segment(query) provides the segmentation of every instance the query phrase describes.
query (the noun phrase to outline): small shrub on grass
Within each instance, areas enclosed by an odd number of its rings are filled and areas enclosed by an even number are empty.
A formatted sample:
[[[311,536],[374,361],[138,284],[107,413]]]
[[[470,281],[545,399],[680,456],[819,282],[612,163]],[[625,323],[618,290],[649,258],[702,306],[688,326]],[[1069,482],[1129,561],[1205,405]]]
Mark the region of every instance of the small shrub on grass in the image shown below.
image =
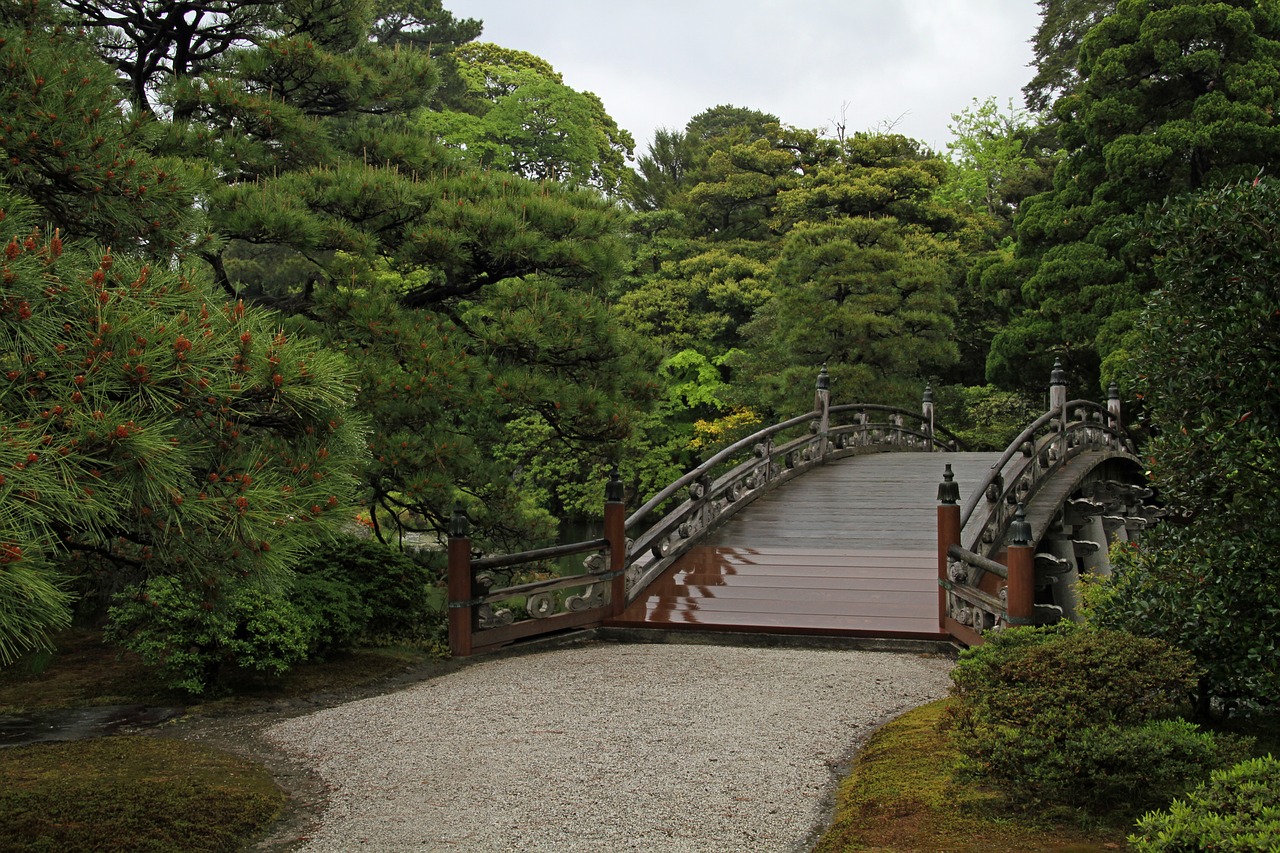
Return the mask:
[[[1118,632],[1094,630],[1067,623],[1049,628],[1019,628],[993,634],[985,645],[966,651],[953,672],[953,694],[957,699],[949,718],[953,738],[961,753],[960,775],[994,784],[1014,803],[1086,809],[1095,814],[1131,815],[1164,803],[1218,768],[1244,756],[1240,740],[1212,734],[1175,718],[1194,685],[1197,674],[1189,655],[1164,643]]]
[[[103,637],[139,655],[143,662],[156,669],[168,687],[196,696],[204,694],[214,685],[225,668],[233,667],[266,675],[279,675],[308,654],[316,628],[314,619],[297,608],[283,593],[248,584],[233,589],[222,599],[215,602],[173,577],[155,577],[117,597]]]
[[[1269,756],[1244,761],[1230,768],[1214,771],[1208,782],[1200,785],[1183,800],[1175,800],[1167,810],[1146,814],[1137,824],[1138,833],[1129,837],[1132,848],[1139,853],[1198,853],[1212,851],[1227,853],[1270,853],[1280,849],[1280,761]]]

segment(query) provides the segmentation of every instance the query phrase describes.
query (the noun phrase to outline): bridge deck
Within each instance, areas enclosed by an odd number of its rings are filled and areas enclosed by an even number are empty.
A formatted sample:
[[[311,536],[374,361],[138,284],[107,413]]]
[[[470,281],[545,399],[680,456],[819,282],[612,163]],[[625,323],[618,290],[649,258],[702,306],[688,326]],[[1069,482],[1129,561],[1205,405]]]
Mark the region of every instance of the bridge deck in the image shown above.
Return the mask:
[[[837,460],[781,486],[736,515],[675,564],[611,624],[632,626],[791,633],[939,638],[936,539],[936,495],[944,464],[951,462],[963,494],[976,487],[1000,455],[989,453],[934,454],[920,453],[884,453]]]

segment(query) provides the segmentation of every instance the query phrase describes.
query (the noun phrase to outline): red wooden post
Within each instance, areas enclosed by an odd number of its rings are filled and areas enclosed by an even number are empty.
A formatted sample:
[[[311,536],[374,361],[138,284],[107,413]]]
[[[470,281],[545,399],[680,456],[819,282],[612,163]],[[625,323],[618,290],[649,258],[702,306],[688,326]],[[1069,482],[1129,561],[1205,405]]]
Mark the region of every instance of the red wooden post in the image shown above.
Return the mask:
[[[460,506],[455,509],[451,522],[448,544],[448,616],[449,642],[451,654],[456,657],[470,656],[472,650],[473,608],[474,589],[471,565],[471,544],[469,539],[467,517]]]
[[[1007,549],[1007,561],[1008,575],[1006,609],[1009,624],[1014,626],[1034,624],[1034,551],[1031,525],[1026,519],[1024,505],[1018,504],[1015,519],[1010,526],[1010,543]]]
[[[945,584],[949,583],[948,570],[949,563],[948,550],[951,544],[961,544],[961,514],[959,485],[955,483],[951,463],[946,463],[943,480],[938,489],[939,505],[937,509],[939,601],[939,627],[941,632],[946,632],[946,621],[948,613],[947,590]]]
[[[609,615],[613,617],[620,616],[625,607],[626,583],[625,571],[626,565],[626,544],[624,488],[619,476],[619,472],[615,468],[606,487],[606,500],[604,510],[604,537],[609,541],[609,570],[613,575],[611,582]]]

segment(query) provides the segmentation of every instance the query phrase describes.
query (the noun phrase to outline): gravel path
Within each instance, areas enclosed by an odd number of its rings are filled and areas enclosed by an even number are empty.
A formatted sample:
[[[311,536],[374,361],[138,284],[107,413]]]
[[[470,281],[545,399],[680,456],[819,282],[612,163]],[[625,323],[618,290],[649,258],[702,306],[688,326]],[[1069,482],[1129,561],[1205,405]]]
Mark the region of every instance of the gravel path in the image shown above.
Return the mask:
[[[951,661],[945,657],[862,651],[600,643],[530,655],[488,660],[401,691],[351,703],[282,722],[267,730],[268,739],[315,767],[331,790],[320,827],[303,849],[312,853],[353,850],[596,853],[611,851],[730,853],[806,850],[829,818],[836,781],[852,754],[875,726],[900,712],[945,694]]]

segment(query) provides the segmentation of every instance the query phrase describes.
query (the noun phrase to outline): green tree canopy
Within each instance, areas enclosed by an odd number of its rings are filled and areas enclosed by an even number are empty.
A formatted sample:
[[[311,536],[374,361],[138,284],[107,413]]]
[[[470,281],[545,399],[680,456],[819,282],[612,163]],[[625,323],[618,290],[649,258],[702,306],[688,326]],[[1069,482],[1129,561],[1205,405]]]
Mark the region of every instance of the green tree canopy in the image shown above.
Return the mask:
[[[1154,285],[1146,246],[1130,238],[1124,222],[1147,204],[1175,195],[1249,176],[1280,160],[1280,126],[1273,109],[1280,92],[1280,9],[1272,4],[1210,0],[1121,0],[1114,12],[1091,29],[1080,44],[1079,83],[1054,105],[1066,156],[1055,172],[1053,190],[1027,200],[1017,218],[1018,253],[1037,262],[1023,286],[1021,312],[993,342],[988,368],[990,379],[1012,386],[1039,382],[1055,356],[1066,356],[1084,385],[1096,383],[1100,363],[1117,345]]]
[[[445,144],[463,151],[468,162],[538,180],[557,181],[580,187],[592,187],[607,195],[617,195],[623,184],[627,160],[633,153],[635,140],[608,115],[601,100],[591,92],[578,92],[565,85],[561,75],[546,61],[529,53],[477,42],[456,50],[451,57],[466,88],[452,108],[424,111],[418,125]]]

